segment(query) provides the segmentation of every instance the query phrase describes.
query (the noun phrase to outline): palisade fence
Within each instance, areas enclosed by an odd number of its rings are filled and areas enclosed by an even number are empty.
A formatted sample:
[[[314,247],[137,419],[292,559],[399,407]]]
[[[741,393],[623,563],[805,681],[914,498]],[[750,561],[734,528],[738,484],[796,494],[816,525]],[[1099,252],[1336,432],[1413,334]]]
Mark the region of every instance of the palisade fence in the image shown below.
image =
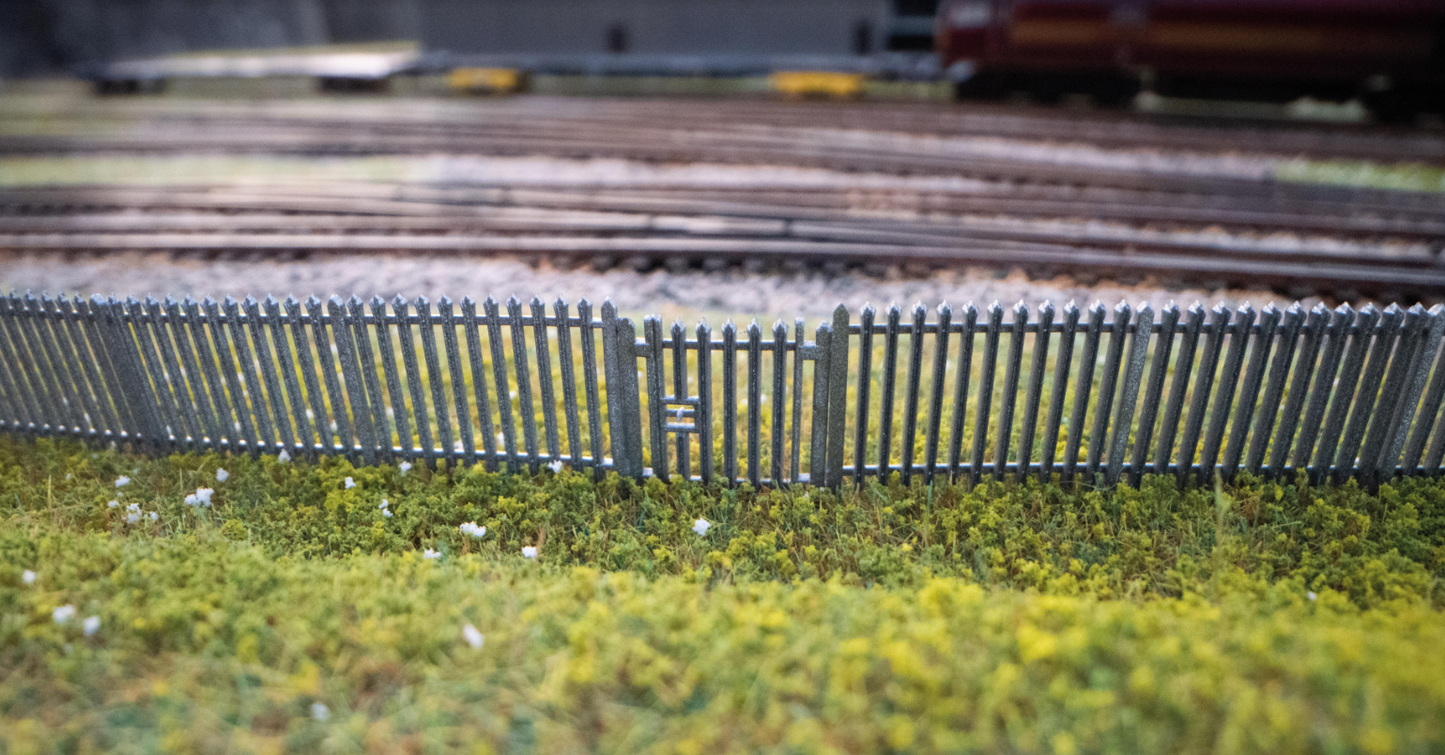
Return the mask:
[[[1437,474],[1445,451],[1445,424],[1438,421],[1445,385],[1442,309],[1288,307],[1190,309],[1117,306],[1013,307],[862,310],[857,321],[841,306],[808,337],[803,319],[773,329],[671,325],[646,317],[640,331],[606,302],[595,320],[591,304],[497,302],[396,300],[210,301],[71,299],[12,295],[0,299],[0,419],[10,432],[115,441],[153,452],[204,450],[297,455],[343,454],[365,465],[399,460],[476,464],[513,470],[561,464],[580,470],[764,485],[810,483],[834,486],[892,470],[909,479],[1037,476],[1093,485],[1136,484],[1145,472],[1211,481],[1215,474],[1310,475],[1316,482],[1356,478],[1371,486],[1397,475]]]

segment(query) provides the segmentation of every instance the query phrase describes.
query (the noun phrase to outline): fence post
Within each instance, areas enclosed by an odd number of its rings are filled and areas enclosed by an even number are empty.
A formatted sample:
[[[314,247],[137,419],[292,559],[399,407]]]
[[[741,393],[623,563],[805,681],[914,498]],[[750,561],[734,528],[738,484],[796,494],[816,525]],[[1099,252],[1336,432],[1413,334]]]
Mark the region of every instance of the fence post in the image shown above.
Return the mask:
[[[627,365],[626,358],[633,353],[630,340],[624,346],[619,336],[620,329],[615,306],[608,300],[603,303],[601,310],[604,371],[608,413],[607,417],[608,431],[615,472],[623,476],[639,476],[633,470],[632,460],[634,452],[629,446],[628,423],[626,417],[625,385],[627,376],[622,369]]]
[[[826,482],[829,487],[841,486],[843,476],[846,417],[847,370],[849,351],[849,312],[841,303],[834,311],[829,352],[828,418],[827,433],[827,460]]]

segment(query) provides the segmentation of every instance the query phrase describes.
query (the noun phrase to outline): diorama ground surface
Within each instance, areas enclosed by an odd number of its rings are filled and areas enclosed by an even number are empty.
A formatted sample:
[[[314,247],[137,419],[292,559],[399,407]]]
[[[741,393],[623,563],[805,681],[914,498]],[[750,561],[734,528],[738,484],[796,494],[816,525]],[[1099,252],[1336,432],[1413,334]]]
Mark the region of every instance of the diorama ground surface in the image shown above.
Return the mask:
[[[1158,477],[1113,492],[1018,481],[875,481],[847,490],[726,488],[555,471],[355,467],[346,461],[180,454],[161,459],[56,440],[0,439],[0,751],[473,752],[1428,752],[1445,744],[1445,481],[1400,479],[1378,490],[1243,478],[1218,486]]]

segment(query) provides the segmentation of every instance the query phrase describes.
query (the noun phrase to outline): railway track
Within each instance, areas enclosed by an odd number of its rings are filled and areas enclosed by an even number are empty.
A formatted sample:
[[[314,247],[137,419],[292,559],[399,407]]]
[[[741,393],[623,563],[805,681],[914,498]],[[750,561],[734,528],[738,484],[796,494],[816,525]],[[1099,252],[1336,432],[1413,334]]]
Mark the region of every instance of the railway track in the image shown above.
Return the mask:
[[[1415,218],[1388,225],[1400,242],[1391,247],[1282,244],[1270,235],[1321,216],[1254,213],[1235,220],[1255,233],[1219,237],[1141,232],[1137,227],[1026,222],[980,202],[971,213],[937,211],[943,198],[932,197],[930,212],[905,217],[894,211],[860,210],[841,192],[791,192],[792,204],[767,194],[749,199],[746,190],[606,190],[596,187],[560,188],[396,186],[387,191],[368,185],[334,188],[340,196],[326,196],[319,189],[206,187],[125,190],[99,189],[0,192],[0,248],[19,252],[84,254],[160,250],[182,255],[294,257],[323,254],[515,254],[547,256],[560,264],[704,266],[750,263],[777,266],[1015,267],[1042,274],[1072,273],[1132,279],[1148,276],[1175,281],[1274,286],[1294,294],[1304,290],[1386,292],[1428,297],[1445,293],[1445,271],[1433,246],[1408,242],[1445,236],[1437,221]],[[1353,227],[1361,239],[1382,235],[1381,227]],[[1317,221],[1312,227],[1341,234],[1341,228]]]
[[[1182,283],[1268,285],[1288,292],[1375,293],[1411,299],[1445,296],[1445,195],[1283,183],[1226,159],[1138,154],[1140,144],[1222,148],[1218,140],[1255,132],[1180,127],[1123,118],[1084,118],[1070,134],[1063,119],[902,109],[891,115],[870,107],[766,103],[567,101],[523,98],[486,107],[442,103],[412,114],[353,102],[331,112],[313,103],[271,104],[258,108],[169,103],[155,112],[123,109],[123,126],[0,135],[0,156],[154,156],[241,155],[328,158],[368,155],[480,160],[609,158],[633,166],[724,166],[733,171],[809,168],[836,179],[828,185],[761,177],[756,180],[502,180],[244,185],[26,187],[0,190],[0,249],[24,253],[95,253],[158,249],[184,255],[439,254],[527,254],[574,263],[688,266],[743,263],[788,266],[977,266],[1136,279],[1148,276]],[[1291,153],[1290,144],[1337,156],[1433,144],[1445,156],[1445,139],[1334,129],[1281,131],[1244,148]],[[1053,159],[1033,148],[1013,154],[948,137],[1007,131],[1012,123],[1019,134],[1133,148],[1134,153],[1110,160],[1087,150]],[[967,188],[937,189],[938,182],[962,180]]]

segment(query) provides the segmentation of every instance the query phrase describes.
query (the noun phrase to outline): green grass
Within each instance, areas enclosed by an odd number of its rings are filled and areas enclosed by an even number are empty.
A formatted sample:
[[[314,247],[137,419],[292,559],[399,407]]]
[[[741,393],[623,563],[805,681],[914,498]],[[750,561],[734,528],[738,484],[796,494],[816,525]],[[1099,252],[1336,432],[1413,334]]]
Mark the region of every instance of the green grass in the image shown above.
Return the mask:
[[[1406,479],[1371,496],[1353,486],[1322,488],[1248,480],[1218,489],[1180,489],[1160,478],[1114,494],[1034,484],[871,486],[859,491],[717,489],[692,484],[586,479],[570,472],[527,475],[353,467],[346,462],[184,455],[155,460],[68,442],[0,440],[0,752],[80,751],[883,752],[1425,752],[1445,744],[1445,629],[1439,583],[1445,572],[1445,483]],[[181,500],[199,486],[214,488],[213,508],[194,509]],[[489,527],[480,542],[456,531],[467,520]],[[486,637],[477,650],[461,634],[470,622]],[[77,608],[72,620],[57,624],[51,613],[64,604]],[[126,523],[126,503],[158,516]],[[520,557],[523,544],[540,547],[537,563]],[[699,516],[713,523],[704,537],[690,529]],[[87,638],[81,621],[93,615],[101,627]]]
[[[1385,164],[1361,161],[1329,160],[1319,161],[1294,160],[1279,162],[1275,169],[1275,178],[1288,182],[1338,185],[1368,188],[1433,192],[1445,191],[1445,169],[1425,164]]]

